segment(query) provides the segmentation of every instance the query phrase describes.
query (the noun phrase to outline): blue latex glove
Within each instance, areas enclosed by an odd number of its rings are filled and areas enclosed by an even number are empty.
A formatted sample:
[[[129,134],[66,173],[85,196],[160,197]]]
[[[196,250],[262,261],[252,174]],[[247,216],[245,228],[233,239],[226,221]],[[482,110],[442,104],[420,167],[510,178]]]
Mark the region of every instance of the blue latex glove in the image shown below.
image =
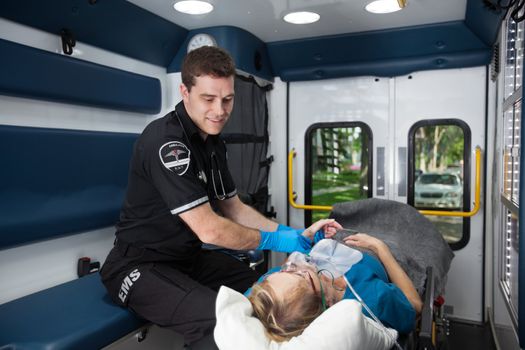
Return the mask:
[[[280,252],[290,253],[296,251],[304,253],[308,253],[311,248],[311,243],[309,239],[301,235],[299,235],[293,230],[285,230],[281,231],[269,232],[264,231],[260,231],[261,235],[261,240],[259,245],[256,249],[270,250]]]
[[[292,230],[296,231],[297,230],[293,228],[282,224],[278,224],[277,230],[275,231],[283,231]]]

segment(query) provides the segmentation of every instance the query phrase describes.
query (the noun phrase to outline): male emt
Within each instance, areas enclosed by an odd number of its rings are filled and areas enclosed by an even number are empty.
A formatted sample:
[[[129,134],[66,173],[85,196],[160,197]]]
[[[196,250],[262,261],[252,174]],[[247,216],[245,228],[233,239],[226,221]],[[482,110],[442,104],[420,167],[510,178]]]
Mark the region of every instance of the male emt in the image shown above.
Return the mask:
[[[101,271],[102,280],[115,302],[130,309],[145,319],[183,334],[187,344],[191,344],[211,333],[215,324],[215,303],[217,290],[222,284],[244,293],[260,276],[237,259],[219,252],[200,249],[203,242],[233,249],[269,249],[282,252],[305,251],[310,248],[310,241],[294,231],[278,228],[278,224],[266,218],[239,200],[236,189],[227,165],[226,148],[219,135],[226,123],[233,108],[235,67],[232,58],[224,50],[213,47],[203,47],[189,52],[182,65],[182,82],[180,89],[182,100],[173,111],[149,124],[135,144],[130,168],[127,192],[117,225],[115,245],[108,256]],[[218,209],[223,216],[218,215],[214,209]]]

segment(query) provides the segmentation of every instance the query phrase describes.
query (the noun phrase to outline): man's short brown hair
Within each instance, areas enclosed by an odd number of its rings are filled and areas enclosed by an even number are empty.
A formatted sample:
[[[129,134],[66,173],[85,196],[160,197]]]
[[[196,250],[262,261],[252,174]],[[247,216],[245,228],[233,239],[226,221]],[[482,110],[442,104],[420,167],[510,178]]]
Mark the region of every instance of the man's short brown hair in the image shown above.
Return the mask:
[[[213,77],[229,77],[235,75],[235,65],[233,60],[229,53],[223,49],[217,47],[203,46],[203,47],[190,51],[185,57],[182,63],[181,74],[183,83],[190,92],[191,87],[195,85],[195,77],[209,75]]]

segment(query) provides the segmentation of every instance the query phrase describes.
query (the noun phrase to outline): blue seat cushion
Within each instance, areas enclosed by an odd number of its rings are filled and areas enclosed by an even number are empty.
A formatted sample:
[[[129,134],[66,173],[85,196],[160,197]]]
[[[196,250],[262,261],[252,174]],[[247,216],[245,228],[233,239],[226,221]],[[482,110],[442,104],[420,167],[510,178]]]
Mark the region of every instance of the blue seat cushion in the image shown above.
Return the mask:
[[[111,343],[145,324],[145,321],[141,320],[129,311],[114,304],[107,294],[99,275],[95,273],[0,305],[0,349],[98,349]]]

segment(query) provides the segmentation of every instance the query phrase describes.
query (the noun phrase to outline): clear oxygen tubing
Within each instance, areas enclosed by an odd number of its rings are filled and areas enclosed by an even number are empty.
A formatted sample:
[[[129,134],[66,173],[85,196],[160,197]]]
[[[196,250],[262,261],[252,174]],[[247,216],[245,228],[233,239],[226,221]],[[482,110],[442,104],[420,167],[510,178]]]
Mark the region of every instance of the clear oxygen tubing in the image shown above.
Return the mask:
[[[345,282],[351,291],[359,302],[377,323],[382,327],[384,332],[394,343],[395,347],[399,350],[403,350],[399,343],[397,341],[392,334],[388,331],[386,326],[383,325],[383,324],[371,310],[367,305],[362,299],[352,286],[344,274],[343,273],[343,277],[345,281]]]
[[[304,259],[304,262],[308,258],[317,266],[318,271],[326,270],[332,275],[332,279],[336,276],[342,276],[346,284],[357,300],[373,319],[374,321],[378,323],[383,331],[393,342],[398,350],[403,350],[395,338],[387,329],[358,294],[350,283],[345,275],[344,271],[350,269],[353,264],[349,266],[338,264],[332,259],[336,256],[334,254],[339,254],[344,253],[340,251],[336,253],[336,247],[340,245],[347,248],[352,248],[332,240],[322,240],[313,248],[308,257],[307,256],[303,254],[299,255],[294,253],[289,257],[294,261],[298,259]],[[344,229],[352,233],[356,233],[359,231],[346,228]]]

